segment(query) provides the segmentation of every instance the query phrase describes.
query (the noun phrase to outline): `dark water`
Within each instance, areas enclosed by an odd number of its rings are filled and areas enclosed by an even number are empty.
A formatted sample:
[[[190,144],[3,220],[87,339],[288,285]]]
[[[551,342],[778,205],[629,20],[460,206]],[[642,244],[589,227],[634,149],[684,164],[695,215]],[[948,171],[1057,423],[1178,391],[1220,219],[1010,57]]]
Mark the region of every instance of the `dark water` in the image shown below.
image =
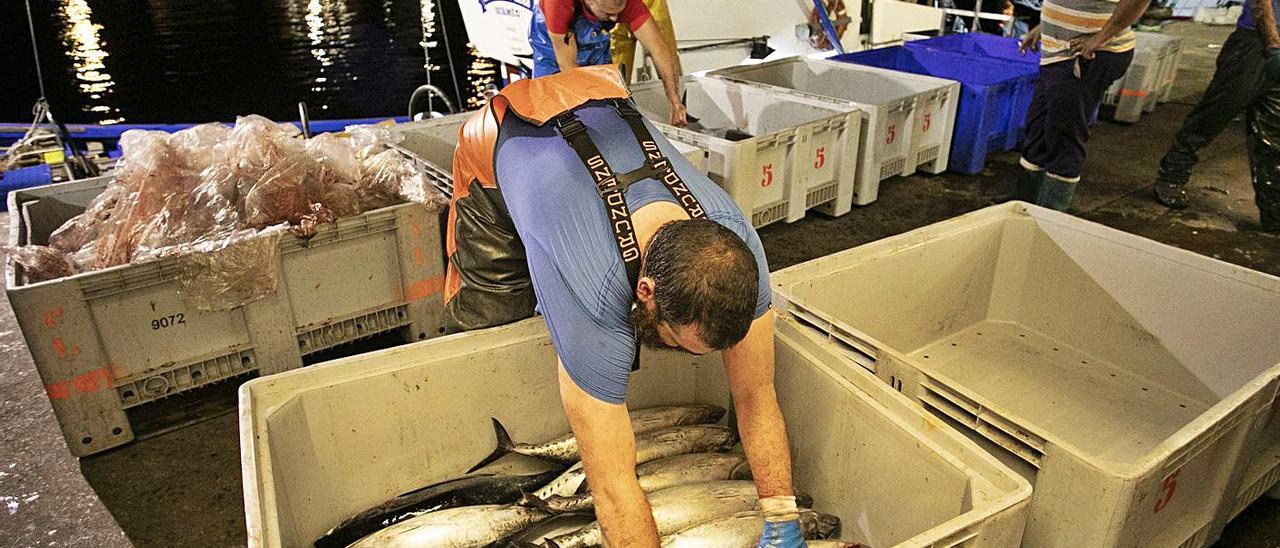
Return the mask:
[[[57,116],[66,122],[143,123],[231,120],[237,115],[255,113],[278,119],[297,119],[297,101],[307,101],[313,119],[403,115],[412,90],[427,81],[423,43],[422,6],[418,0],[31,0],[47,94]],[[0,0],[0,122],[26,122],[39,94],[23,0]],[[477,95],[468,82],[492,73],[492,63],[471,56],[456,0],[424,1],[435,6],[431,81],[456,100]],[[447,62],[445,29],[458,76],[457,91]]]

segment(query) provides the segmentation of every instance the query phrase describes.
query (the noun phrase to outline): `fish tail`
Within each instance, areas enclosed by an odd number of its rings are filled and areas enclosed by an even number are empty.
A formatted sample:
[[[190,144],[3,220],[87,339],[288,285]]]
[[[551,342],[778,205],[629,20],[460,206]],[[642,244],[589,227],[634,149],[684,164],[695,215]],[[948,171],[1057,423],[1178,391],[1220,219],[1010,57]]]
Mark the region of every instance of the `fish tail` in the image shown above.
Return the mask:
[[[491,454],[469,469],[466,473],[471,473],[497,460],[507,454],[513,451],[514,445],[506,429],[496,418],[492,418],[492,420],[497,440],[497,446]]]
[[[517,504],[517,505],[541,510],[554,513],[554,511],[548,503],[543,499],[534,494],[527,493],[523,493]]]

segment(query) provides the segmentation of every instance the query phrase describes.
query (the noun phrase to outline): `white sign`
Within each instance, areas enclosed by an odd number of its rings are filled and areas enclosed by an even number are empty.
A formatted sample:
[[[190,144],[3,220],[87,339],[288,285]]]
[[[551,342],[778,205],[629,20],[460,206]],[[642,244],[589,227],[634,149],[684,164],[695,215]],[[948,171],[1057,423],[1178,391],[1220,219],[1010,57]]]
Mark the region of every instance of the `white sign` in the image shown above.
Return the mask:
[[[469,38],[479,55],[499,60],[505,63],[532,66],[531,56],[532,52],[528,37],[528,30],[533,17],[533,8],[532,3],[540,0],[458,0]]]

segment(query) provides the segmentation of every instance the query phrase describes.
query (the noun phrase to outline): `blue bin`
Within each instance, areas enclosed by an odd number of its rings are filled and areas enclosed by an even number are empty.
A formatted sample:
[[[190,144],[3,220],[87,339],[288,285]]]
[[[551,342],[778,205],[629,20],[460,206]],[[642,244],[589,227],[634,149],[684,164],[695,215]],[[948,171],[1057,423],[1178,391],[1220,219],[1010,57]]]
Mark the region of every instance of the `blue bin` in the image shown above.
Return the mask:
[[[19,168],[10,171],[0,172],[0,211],[8,210],[8,194],[14,191],[21,190],[37,186],[52,184],[52,172],[50,166],[42,163],[31,167]]]
[[[1040,59],[1039,52],[1029,52],[1025,55],[1019,52],[1019,40],[1017,39],[982,33],[962,33],[941,36],[927,39],[909,41],[905,43],[905,48],[913,50],[926,49],[949,52],[972,56],[982,56],[1009,62],[1020,63],[1038,66]]]
[[[840,55],[833,60],[924,75],[958,81],[961,87],[948,166],[948,170],[971,174],[980,173],[989,152],[1017,148],[1021,140],[1026,114],[1031,102],[1038,67],[1022,63],[1012,63],[979,56],[970,56],[929,49],[911,49],[898,46]]]

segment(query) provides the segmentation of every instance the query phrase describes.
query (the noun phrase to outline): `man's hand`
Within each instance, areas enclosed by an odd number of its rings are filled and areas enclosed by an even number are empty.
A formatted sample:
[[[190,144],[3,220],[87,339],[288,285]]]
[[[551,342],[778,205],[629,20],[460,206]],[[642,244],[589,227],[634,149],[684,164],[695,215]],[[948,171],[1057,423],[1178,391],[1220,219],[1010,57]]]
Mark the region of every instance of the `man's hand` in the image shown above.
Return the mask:
[[[757,548],[802,548],[806,546],[798,518],[797,520],[782,522],[774,522],[766,521],[764,532],[757,544]]]
[[[680,101],[672,101],[670,108],[670,124],[679,127],[685,127],[687,124],[687,113],[685,105]]]
[[[794,496],[774,496],[760,500],[760,507],[765,520],[765,526],[764,531],[757,544],[757,548],[803,548],[805,543],[799,521],[799,514]]]
[[[657,548],[659,539],[650,507],[636,477],[636,457],[635,438],[626,406],[611,404],[596,399],[582,390],[568,375],[561,362],[559,368],[559,384],[561,401],[579,446],[581,458],[595,501],[595,511],[608,545],[647,548]]]
[[[1038,25],[1026,33],[1021,40],[1019,47],[1020,54],[1024,55],[1029,51],[1037,52],[1040,50],[1041,30],[1040,24]]]
[[[637,39],[655,60],[656,68],[671,106],[670,123],[681,128],[687,124],[686,108],[680,99],[679,88],[680,79],[678,58],[673,46],[669,46],[651,17],[637,29],[632,29],[633,33]]]
[[[1087,60],[1093,60],[1096,56],[1096,52],[1110,39],[1105,37],[1100,32],[1089,36],[1081,45],[1080,56]]]

